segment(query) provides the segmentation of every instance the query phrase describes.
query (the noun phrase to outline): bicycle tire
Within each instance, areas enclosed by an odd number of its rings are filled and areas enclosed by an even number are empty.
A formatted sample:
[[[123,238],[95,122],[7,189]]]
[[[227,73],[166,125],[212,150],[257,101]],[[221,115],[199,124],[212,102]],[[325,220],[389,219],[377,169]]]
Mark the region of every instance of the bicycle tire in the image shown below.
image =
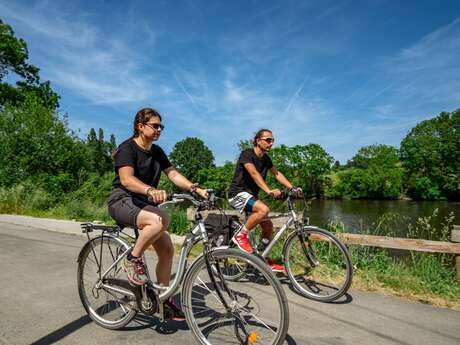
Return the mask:
[[[283,254],[286,272],[293,286],[299,293],[308,298],[319,301],[328,302],[336,300],[344,295],[351,286],[353,271],[350,255],[346,247],[333,234],[326,230],[310,226],[303,227],[303,236],[306,236],[305,241],[305,248],[313,257],[316,263],[311,262],[305,253],[297,231],[291,233],[285,243],[283,249]]]
[[[103,327],[109,329],[120,329],[129,323],[135,316],[137,312],[135,308],[135,300],[121,294],[101,288],[97,288],[96,284],[99,280],[98,270],[100,266],[103,272],[123,253],[131,247],[121,239],[110,236],[103,235],[94,238],[87,242],[80,253],[78,261],[78,266],[77,279],[79,295],[82,303],[87,313],[94,322]],[[119,278],[126,279],[125,273],[121,270],[121,264],[114,267],[110,273],[110,278]]]
[[[243,278],[246,274],[247,266],[245,265],[236,264],[231,262],[227,259],[221,259],[219,265],[221,269],[222,274],[225,280],[232,281],[237,281]],[[214,273],[217,274],[217,270],[215,266],[212,267]]]
[[[209,275],[204,256],[198,257],[191,266],[184,280],[182,291],[182,307],[191,331],[198,342],[203,345],[251,344],[280,345],[284,342],[287,333],[289,322],[289,313],[287,299],[284,291],[279,282],[263,261],[256,257],[233,248],[214,248],[211,254],[218,264],[221,260],[239,261],[244,262],[250,269],[246,271],[245,279],[235,281],[221,280],[216,276],[217,285],[221,288],[225,299],[232,307],[231,312],[225,310]],[[224,283],[234,296],[234,300],[226,291],[225,291]],[[215,270],[210,269],[211,274],[215,275]]]

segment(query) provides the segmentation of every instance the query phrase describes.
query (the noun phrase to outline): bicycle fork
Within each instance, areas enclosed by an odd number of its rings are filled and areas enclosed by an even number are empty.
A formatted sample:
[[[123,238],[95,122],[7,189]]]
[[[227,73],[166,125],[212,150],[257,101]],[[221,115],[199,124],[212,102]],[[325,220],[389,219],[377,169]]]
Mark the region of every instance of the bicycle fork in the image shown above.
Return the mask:
[[[248,344],[252,334],[247,331],[241,315],[237,307],[238,303],[235,295],[229,288],[223,276],[220,266],[213,256],[209,249],[205,249],[205,256],[204,254],[208,274],[214,287],[217,294],[226,311],[229,315],[233,315],[235,321],[234,326],[235,334],[243,344]],[[216,280],[215,274],[213,271],[212,266],[214,266],[217,272],[217,276],[219,280],[223,284],[221,288]],[[231,301],[230,306],[224,296],[223,292],[227,293]],[[243,331],[244,339],[241,338],[239,330]]]
[[[304,229],[297,229],[297,234],[303,251],[309,262],[309,264],[313,267],[315,267],[319,265],[319,261],[317,260],[316,256],[311,247],[310,242],[309,235],[305,233]]]

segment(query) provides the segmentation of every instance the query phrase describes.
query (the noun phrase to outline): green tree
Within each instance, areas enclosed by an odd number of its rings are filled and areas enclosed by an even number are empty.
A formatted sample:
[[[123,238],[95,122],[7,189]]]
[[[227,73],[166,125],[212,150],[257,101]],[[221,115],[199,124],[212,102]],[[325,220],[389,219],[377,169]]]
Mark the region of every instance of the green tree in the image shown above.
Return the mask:
[[[212,151],[206,146],[202,140],[192,137],[188,137],[176,143],[169,157],[172,163],[180,172],[193,181],[197,181],[198,177],[198,172],[203,169],[213,166],[214,158]]]
[[[373,145],[362,147],[354,157],[347,162],[346,169],[338,172],[333,186],[330,187],[327,193],[329,196],[353,198],[396,199],[400,197],[402,190],[402,186],[403,170],[399,161],[397,148],[391,146],[374,144]]]
[[[456,200],[460,200],[460,108],[451,113],[443,112],[434,118],[423,121],[414,127],[401,142],[400,155],[403,165],[406,170],[405,183],[409,195],[415,198],[426,199],[435,199],[441,197]]]
[[[227,197],[228,190],[234,173],[235,168],[235,164],[230,162],[226,162],[223,166],[212,166],[199,170],[197,178],[197,182],[204,187],[213,189],[219,192],[222,197]]]
[[[28,51],[26,42],[22,39],[16,38],[14,32],[11,27],[0,20],[0,108],[6,104],[18,105],[23,102],[27,94],[33,94],[42,99],[42,103],[50,109],[57,109],[59,97],[51,88],[49,82],[41,82],[39,75],[39,68],[27,62],[28,58]],[[10,73],[14,73],[19,79],[14,86],[2,81]]]
[[[58,113],[47,106],[42,99],[33,94],[28,94],[20,106],[16,106],[7,104],[0,113],[0,185],[9,185],[23,180],[32,176],[47,175],[59,176],[60,181],[67,181],[63,184],[70,185],[69,179],[77,178],[80,169],[86,168],[85,150],[84,143],[80,140],[68,129],[66,117],[60,117]]]
[[[99,128],[97,136],[95,129],[92,127],[87,137],[86,143],[88,151],[88,158],[91,171],[97,172],[101,176],[107,172],[113,170],[113,165],[112,154],[116,146],[115,142],[115,138],[112,133],[109,143],[104,140],[104,133],[102,128]]]
[[[354,168],[367,169],[371,165],[383,165],[391,167],[395,166],[399,161],[397,148],[391,146],[379,144],[375,144],[360,148],[358,152],[352,159],[348,161],[346,167],[349,168]]]
[[[327,182],[327,172],[328,174],[334,161],[332,157],[318,144],[309,144],[307,145],[298,145],[291,147],[284,145],[279,146],[272,149],[269,154],[272,158],[274,164],[294,185],[302,187],[307,194],[312,194],[318,197],[323,194],[325,185]],[[272,179],[268,183],[275,183]]]
[[[249,139],[247,140],[240,140],[238,144],[237,145],[239,150],[242,151],[248,149],[254,148],[253,141]]]

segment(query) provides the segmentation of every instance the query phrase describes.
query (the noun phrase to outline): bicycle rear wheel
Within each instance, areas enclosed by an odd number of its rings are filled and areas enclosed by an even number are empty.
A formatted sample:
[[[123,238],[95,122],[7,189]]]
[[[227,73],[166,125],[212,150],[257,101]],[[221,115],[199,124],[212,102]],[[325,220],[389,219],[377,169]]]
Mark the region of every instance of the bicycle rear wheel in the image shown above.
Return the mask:
[[[81,251],[78,261],[78,269],[77,278],[79,295],[83,305],[88,314],[96,323],[105,328],[112,329],[118,329],[123,327],[131,321],[136,314],[135,303],[135,299],[124,294],[110,289],[104,288],[101,284],[108,279],[126,282],[126,274],[122,271],[121,262],[114,266],[111,271],[107,274],[106,279],[100,280],[100,272],[104,273],[124,252],[130,248],[129,245],[120,239],[109,236],[100,236],[89,241]]]
[[[320,301],[329,302],[337,299],[344,295],[348,290],[352,281],[352,265],[350,256],[346,247],[331,233],[325,230],[314,227],[304,227],[302,234],[296,231],[291,233],[285,243],[283,250],[286,271],[295,289],[305,297]]]
[[[222,280],[216,275],[217,269],[210,270],[216,281],[216,285],[212,281],[203,255],[195,261],[190,268],[185,278],[182,293],[182,305],[189,326],[198,342],[205,345],[250,344],[279,345],[283,343],[287,332],[289,321],[289,314],[286,296],[280,284],[264,262],[258,258],[236,249],[226,248],[218,248],[212,251],[212,257],[215,261],[214,265],[220,265],[224,262],[246,267],[245,274],[241,279],[234,281]],[[225,308],[217,290],[218,288],[230,308]]]

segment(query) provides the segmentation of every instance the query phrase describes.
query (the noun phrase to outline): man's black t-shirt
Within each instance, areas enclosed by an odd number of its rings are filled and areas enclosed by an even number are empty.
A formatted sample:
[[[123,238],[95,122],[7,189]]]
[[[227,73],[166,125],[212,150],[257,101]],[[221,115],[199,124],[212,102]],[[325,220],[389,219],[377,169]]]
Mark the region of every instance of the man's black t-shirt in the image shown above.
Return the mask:
[[[236,165],[236,167],[232,182],[231,183],[229,191],[229,198],[233,197],[237,194],[244,191],[248,192],[257,197],[258,193],[260,189],[244,166],[244,164],[248,163],[252,163],[260,174],[265,180],[267,173],[267,171],[273,167],[273,164],[269,156],[265,154],[260,158],[255,154],[254,149],[246,149],[241,153]]]
[[[150,150],[145,150],[138,146],[131,137],[119,145],[114,155],[115,165],[115,172],[116,174],[113,183],[113,188],[120,188],[133,195],[142,199],[148,198],[144,195],[133,193],[127,190],[121,183],[118,171],[121,166],[132,166],[134,169],[134,176],[143,182],[150,186],[157,187],[161,176],[161,172],[172,166],[167,156],[159,146],[153,144]]]

